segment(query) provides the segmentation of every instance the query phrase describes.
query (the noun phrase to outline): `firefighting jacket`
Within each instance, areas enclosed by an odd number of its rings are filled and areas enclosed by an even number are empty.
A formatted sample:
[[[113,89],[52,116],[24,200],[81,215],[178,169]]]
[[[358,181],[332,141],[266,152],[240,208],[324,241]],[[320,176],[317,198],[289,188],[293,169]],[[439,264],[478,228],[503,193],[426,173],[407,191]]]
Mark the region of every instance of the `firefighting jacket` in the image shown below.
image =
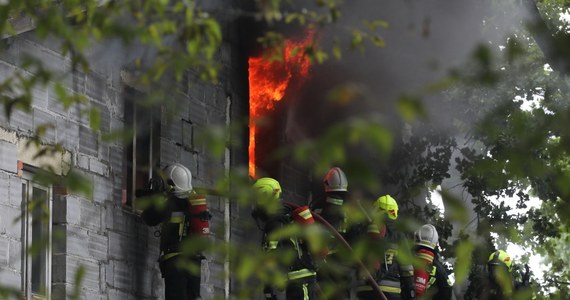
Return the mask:
[[[291,223],[290,211],[289,207],[285,207],[282,214],[278,216],[269,219],[263,230],[263,247],[265,251],[284,250],[293,250],[296,255],[292,263],[288,266],[286,266],[289,280],[293,280],[316,275],[316,268],[306,242],[302,238],[296,237],[290,237],[286,239],[276,240],[271,239],[271,233]]]
[[[382,292],[386,294],[399,294],[403,300],[415,299],[414,274],[414,270],[411,264],[402,262],[399,253],[409,248],[405,247],[401,250],[400,245],[406,245],[407,241],[406,237],[393,229],[393,222],[388,222],[385,227],[385,230],[381,230],[376,224],[370,224],[367,229],[369,236],[383,236],[375,240],[376,243],[383,245],[384,251],[380,256],[379,264],[376,271],[375,278]],[[363,291],[371,289],[368,285],[361,285],[358,290]]]
[[[347,228],[347,220],[346,215],[343,209],[344,199],[345,198],[344,193],[326,192],[326,198],[314,205],[312,209],[317,213],[325,220],[342,236],[346,238]],[[322,255],[333,255],[342,247],[332,234],[326,230],[323,230],[323,233],[328,236],[327,250]],[[329,259],[335,259],[330,256],[328,256]]]
[[[416,248],[416,256],[422,259],[426,262],[425,271],[427,274],[427,282],[420,281],[425,278],[416,278],[416,288],[417,296],[420,296],[424,294],[430,295],[430,299],[452,300],[452,285],[448,277],[448,274],[446,269],[439,259],[437,253],[430,249],[421,246]],[[419,272],[417,268],[415,272]]]
[[[480,295],[481,299],[487,299],[491,300],[500,299],[511,299],[514,293],[519,293],[524,290],[530,288],[530,271],[527,264],[525,267],[525,272],[522,271],[522,267],[519,265],[513,265],[511,275],[510,285],[502,287],[498,282],[499,280],[493,276],[492,272],[487,274],[488,278],[487,287],[482,291]]]
[[[280,266],[286,273],[288,282],[287,286],[297,283],[308,283],[316,280],[316,268],[307,245],[304,240],[298,237],[290,237],[277,240],[272,238],[271,233],[293,222],[291,215],[292,208],[284,206],[279,214],[275,216],[269,217],[261,213],[266,217],[263,229],[263,234],[262,245],[265,251],[272,252],[287,251],[291,251],[296,254],[292,262],[286,266]],[[276,299],[275,293],[273,287],[265,285],[264,289],[265,299]],[[257,215],[260,215],[258,211]]]
[[[431,293],[433,289],[434,291],[432,299],[440,299],[445,300],[452,299],[452,285],[449,279],[447,271],[445,267],[438,258],[437,255],[430,273],[430,280],[428,283],[428,293]]]
[[[180,247],[183,239],[189,235],[189,224],[191,217],[188,211],[188,199],[181,199],[171,195],[168,196],[164,207],[160,208],[152,206],[144,210],[141,216],[147,225],[154,226],[161,224],[160,237],[160,249],[162,254],[161,259],[162,261],[180,254]]]
[[[344,235],[347,230],[346,225],[347,221],[346,216],[342,208],[345,201],[343,195],[338,193],[330,192],[326,194],[326,198],[318,203],[312,209],[319,214],[329,223],[341,234]]]
[[[513,291],[512,286],[512,281],[511,285],[506,287],[504,290],[500,285],[495,279],[489,278],[487,284],[485,288],[481,290],[480,299],[495,300],[508,300],[512,298]]]

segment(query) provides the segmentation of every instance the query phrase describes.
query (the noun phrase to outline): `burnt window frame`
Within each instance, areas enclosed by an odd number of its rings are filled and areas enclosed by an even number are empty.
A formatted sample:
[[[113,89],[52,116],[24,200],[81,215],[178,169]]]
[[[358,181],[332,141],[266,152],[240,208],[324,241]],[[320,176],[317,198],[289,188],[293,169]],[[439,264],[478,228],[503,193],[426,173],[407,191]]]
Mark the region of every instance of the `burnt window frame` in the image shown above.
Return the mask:
[[[131,131],[130,139],[125,144],[123,156],[123,190],[121,202],[122,207],[136,213],[141,212],[137,207],[135,193],[136,189],[143,189],[148,187],[148,183],[152,176],[160,166],[160,149],[161,113],[160,104],[146,102],[148,94],[126,84],[123,89],[124,111],[124,128]]]

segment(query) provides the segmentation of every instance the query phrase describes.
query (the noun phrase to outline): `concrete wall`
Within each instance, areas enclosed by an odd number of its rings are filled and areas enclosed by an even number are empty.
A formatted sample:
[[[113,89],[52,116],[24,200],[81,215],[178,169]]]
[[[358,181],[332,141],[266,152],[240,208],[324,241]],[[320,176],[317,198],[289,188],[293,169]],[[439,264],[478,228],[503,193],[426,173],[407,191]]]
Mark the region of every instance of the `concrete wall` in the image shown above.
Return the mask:
[[[93,69],[91,73],[71,75],[69,59],[59,53],[57,40],[40,40],[30,31],[3,41],[4,47],[0,54],[0,82],[16,70],[22,70],[21,65],[24,54],[36,57],[50,69],[64,75],[67,88],[72,89],[75,81],[77,92],[84,93],[89,100],[83,107],[98,107],[101,112],[101,133],[94,133],[89,128],[88,118],[80,114],[77,106],[66,111],[58,101],[51,86],[35,89],[31,112],[15,111],[9,120],[1,107],[0,115],[0,286],[20,289],[22,284],[22,224],[14,221],[22,211],[21,179],[17,173],[17,160],[23,160],[28,164],[36,164],[23,158],[26,151],[23,146],[38,124],[53,123],[42,142],[49,144],[61,143],[69,157],[60,159],[59,163],[79,171],[94,186],[92,195],[85,196],[66,192],[53,194],[53,230],[61,235],[61,239],[54,240],[52,286],[54,299],[64,299],[75,287],[74,276],[80,265],[85,269],[80,299],[163,299],[163,282],[155,261],[159,257],[158,240],[153,234],[156,229],[147,227],[136,214],[121,205],[123,182],[123,157],[124,145],[118,142],[108,143],[102,141],[101,135],[124,126],[122,91],[125,83],[124,69],[143,49],[127,51],[114,41],[93,47],[90,54]],[[247,87],[246,60],[239,45],[239,36],[233,20],[223,20],[225,40],[218,55],[222,67],[219,84],[196,83],[191,76],[173,95],[176,110],[162,107],[162,130],[160,135],[161,165],[180,161],[194,172],[194,186],[211,187],[225,174],[225,167],[243,163],[246,158],[244,150],[228,149],[227,160],[210,157],[206,149],[198,147],[192,151],[181,147],[181,118],[192,121],[198,130],[208,125],[226,124],[228,100],[231,100],[230,118],[244,117],[247,107]],[[203,263],[202,295],[206,299],[226,294],[228,286],[220,274],[225,260],[220,257],[208,257]],[[228,206],[226,200],[219,197],[207,197],[213,217],[212,238],[216,240],[227,238],[225,216],[233,223],[239,222],[239,211],[236,205]],[[234,227],[230,232],[235,233],[234,239],[241,239],[244,233]]]

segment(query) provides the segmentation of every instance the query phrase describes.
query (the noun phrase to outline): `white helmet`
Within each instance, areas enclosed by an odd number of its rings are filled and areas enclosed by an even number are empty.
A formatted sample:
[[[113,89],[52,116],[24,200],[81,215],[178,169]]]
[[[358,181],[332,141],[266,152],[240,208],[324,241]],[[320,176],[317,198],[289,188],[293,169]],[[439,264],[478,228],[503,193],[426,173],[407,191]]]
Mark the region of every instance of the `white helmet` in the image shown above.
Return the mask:
[[[179,163],[175,163],[166,167],[164,171],[169,189],[177,198],[187,198],[192,190],[192,175],[189,169]]]
[[[337,167],[333,167],[328,171],[323,180],[325,192],[342,191],[346,192],[348,187],[348,182],[345,173],[341,169]]]
[[[415,241],[416,245],[420,246],[424,246],[433,250],[436,248],[438,241],[439,237],[436,229],[433,225],[429,224],[425,224],[418,229],[415,233]]]

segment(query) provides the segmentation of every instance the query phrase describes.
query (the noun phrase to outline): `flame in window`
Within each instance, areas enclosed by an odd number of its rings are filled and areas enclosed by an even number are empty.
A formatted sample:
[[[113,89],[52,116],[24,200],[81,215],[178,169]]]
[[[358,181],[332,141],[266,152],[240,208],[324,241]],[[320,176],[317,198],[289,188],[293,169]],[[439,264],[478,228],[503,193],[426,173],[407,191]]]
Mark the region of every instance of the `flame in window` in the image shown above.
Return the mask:
[[[307,78],[310,67],[310,63],[309,59],[305,54],[305,48],[312,43],[314,35],[314,31],[309,31],[303,40],[285,40],[283,48],[282,55],[275,57],[277,50],[258,57],[250,57],[248,61],[250,102],[249,103],[249,115],[250,119],[249,124],[249,175],[254,179],[256,175],[256,143],[261,141],[256,141],[256,136],[259,126],[259,120],[275,109],[275,104],[283,99],[286,93],[292,79],[299,80],[303,80]]]

